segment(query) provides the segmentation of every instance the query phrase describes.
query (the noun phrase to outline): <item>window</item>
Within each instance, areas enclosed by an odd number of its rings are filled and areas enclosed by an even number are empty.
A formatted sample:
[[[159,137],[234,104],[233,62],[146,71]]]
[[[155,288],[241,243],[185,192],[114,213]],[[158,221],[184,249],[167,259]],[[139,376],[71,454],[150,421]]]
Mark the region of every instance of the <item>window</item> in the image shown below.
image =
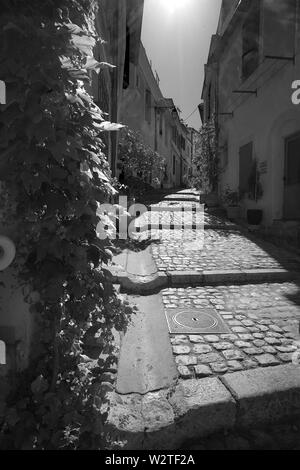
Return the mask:
[[[260,25],[260,0],[253,0],[254,7],[249,14],[243,25],[242,34],[242,78],[247,79],[257,68],[259,64],[259,47]]]
[[[159,133],[162,137],[163,133],[163,114],[161,110],[159,113]]]
[[[242,196],[249,192],[249,179],[251,175],[253,168],[253,141],[240,148],[239,155],[239,187],[240,195]]]
[[[208,90],[207,101],[207,120],[209,121],[211,117],[211,93],[212,87],[210,83]]]
[[[166,147],[168,145],[168,141],[169,135],[168,128],[165,120],[165,143]]]
[[[145,95],[145,118],[148,123],[151,124],[151,92],[148,90],[146,90]]]
[[[186,148],[186,141],[184,137],[182,135],[181,138],[181,147],[184,151]]]
[[[127,89],[129,85],[130,81],[130,32],[128,26],[126,29],[126,43],[125,62],[124,66],[123,85],[123,89]]]
[[[291,137],[286,140],[286,160],[285,167],[286,165],[285,172],[285,185],[295,185],[300,183],[300,134]]]
[[[173,129],[173,141],[178,148],[180,147],[179,138],[179,134],[176,126],[174,126]]]

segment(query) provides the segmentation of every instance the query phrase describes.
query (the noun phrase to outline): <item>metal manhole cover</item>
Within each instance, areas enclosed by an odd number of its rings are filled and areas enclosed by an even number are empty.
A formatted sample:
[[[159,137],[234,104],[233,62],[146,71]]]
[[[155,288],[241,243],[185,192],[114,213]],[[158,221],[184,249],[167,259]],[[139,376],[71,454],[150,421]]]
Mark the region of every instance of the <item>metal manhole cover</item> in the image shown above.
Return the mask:
[[[186,333],[189,334],[224,334],[231,333],[231,331],[217,311],[209,308],[201,309],[178,308],[176,309],[166,309],[165,313],[167,320],[170,333],[177,334],[175,333],[182,334]]]

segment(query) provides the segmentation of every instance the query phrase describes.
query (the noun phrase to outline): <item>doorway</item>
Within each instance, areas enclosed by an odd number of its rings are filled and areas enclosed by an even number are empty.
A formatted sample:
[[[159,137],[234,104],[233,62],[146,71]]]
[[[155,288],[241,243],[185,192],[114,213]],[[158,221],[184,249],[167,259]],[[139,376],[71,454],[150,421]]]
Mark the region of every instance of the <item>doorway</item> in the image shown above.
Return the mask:
[[[285,155],[284,196],[284,219],[291,220],[300,219],[300,133],[296,134],[285,139]]]

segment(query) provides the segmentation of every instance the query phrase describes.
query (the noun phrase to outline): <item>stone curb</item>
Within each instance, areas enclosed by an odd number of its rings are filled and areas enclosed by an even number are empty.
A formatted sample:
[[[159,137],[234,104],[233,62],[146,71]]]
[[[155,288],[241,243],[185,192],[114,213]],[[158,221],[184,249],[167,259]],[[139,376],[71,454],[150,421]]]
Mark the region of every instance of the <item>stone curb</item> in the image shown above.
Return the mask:
[[[240,231],[241,227],[237,225],[215,224],[204,224],[204,230],[235,231]],[[166,228],[162,228],[160,227],[164,225],[162,224],[151,224],[151,229],[148,228],[150,224],[146,224],[136,228],[140,229],[137,233],[137,235],[146,233],[147,232],[156,231],[160,231]],[[155,238],[154,241],[158,239]],[[174,230],[175,231],[178,229]]]
[[[246,428],[255,424],[268,425],[279,422],[283,419],[287,419],[300,413],[300,367],[292,365],[282,365],[269,368],[238,372],[227,374],[220,378],[211,378],[181,381],[171,390],[163,390],[143,395],[134,394],[123,396],[119,395],[114,392],[110,393],[110,408],[106,430],[117,444],[115,448],[121,448],[127,450],[153,450],[162,449],[173,450],[180,449],[184,442],[206,437],[215,433],[240,427]]]
[[[268,282],[283,282],[292,281],[300,277],[300,273],[289,271],[283,269],[273,270],[255,269],[257,270],[233,271],[202,271],[197,272],[193,271],[179,271],[159,272],[146,276],[137,276],[131,275],[125,272],[113,273],[113,282],[120,285],[123,292],[130,294],[136,294],[141,295],[145,294],[156,293],[160,290],[166,288],[189,286],[193,287],[207,285],[249,284],[255,284]]]

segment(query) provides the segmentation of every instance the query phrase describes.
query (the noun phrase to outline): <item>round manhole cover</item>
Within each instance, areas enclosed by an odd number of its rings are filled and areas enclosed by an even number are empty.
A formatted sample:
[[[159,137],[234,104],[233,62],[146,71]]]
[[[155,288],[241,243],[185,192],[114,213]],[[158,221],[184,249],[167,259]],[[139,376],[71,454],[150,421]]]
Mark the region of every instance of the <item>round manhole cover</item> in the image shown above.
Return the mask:
[[[201,312],[197,311],[192,312],[187,310],[185,311],[181,311],[176,313],[173,317],[173,322],[178,325],[185,328],[194,330],[207,330],[216,328],[218,324],[218,319],[209,313],[204,311]]]

